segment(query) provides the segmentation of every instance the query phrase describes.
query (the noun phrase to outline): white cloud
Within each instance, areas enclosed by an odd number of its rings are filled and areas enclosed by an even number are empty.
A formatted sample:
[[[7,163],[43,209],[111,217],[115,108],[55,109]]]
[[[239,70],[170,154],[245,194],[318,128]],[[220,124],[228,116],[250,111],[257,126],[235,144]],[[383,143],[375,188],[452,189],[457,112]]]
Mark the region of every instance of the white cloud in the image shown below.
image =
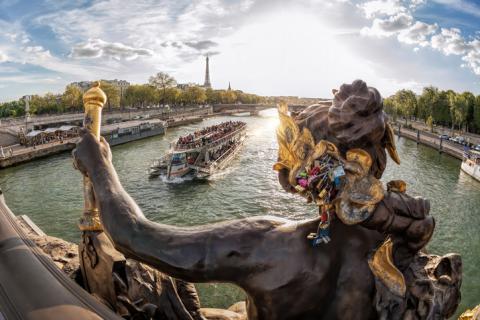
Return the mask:
[[[8,56],[5,54],[1,52],[0,53],[0,63],[5,62],[8,60]]]
[[[460,30],[456,28],[442,28],[441,33],[436,35],[432,36],[431,41],[431,47],[442,52],[446,55],[461,55],[466,53],[469,48],[469,46],[465,41],[461,34]]]
[[[425,4],[426,4],[427,0],[411,0],[409,6],[409,8],[413,9],[417,9],[416,8]]]
[[[438,26],[435,24],[428,24],[420,21],[416,21],[410,28],[402,30],[398,35],[398,41],[408,44],[419,45],[423,47],[427,46],[429,43],[428,37],[433,34],[437,30]]]
[[[469,68],[472,69],[475,74],[480,75],[480,39],[476,39],[468,43],[469,47],[469,49],[467,53],[462,57],[462,59]]]
[[[361,34],[365,35],[381,37],[390,36],[408,28],[412,25],[413,21],[413,17],[409,14],[405,13],[401,13],[385,18],[376,18],[374,19],[371,27],[366,27],[361,30]]]
[[[17,67],[15,63],[23,63],[41,66],[34,71],[42,74],[31,81],[37,89],[42,85],[61,90],[68,81],[85,80],[96,78],[124,78],[132,83],[145,81],[156,71],[166,71],[182,82],[202,82],[204,70],[204,54],[217,55],[210,60],[212,81],[215,86],[226,88],[230,80],[238,88],[261,94],[294,94],[310,96],[328,96],[330,88],[357,78],[364,78],[370,85],[377,86],[385,95],[403,87],[419,88],[424,83],[462,88],[470,86],[472,74],[465,71],[453,81],[445,74],[453,69],[433,59],[425,63],[425,54],[429,51],[419,49],[432,46],[432,35],[442,34],[438,26],[415,20],[415,9],[425,4],[425,0],[242,0],[139,0],[127,2],[120,0],[105,0],[86,3],[81,9],[68,9],[64,6],[28,21],[28,27],[51,28],[55,36],[41,37],[25,33],[24,19],[10,25],[0,23],[0,50],[13,64],[2,64],[0,68]],[[458,57],[467,68],[479,73],[479,50],[474,51],[472,40],[462,38],[467,47]],[[438,55],[454,50],[448,47],[446,39],[436,39]],[[24,82],[34,78],[24,71],[10,74],[25,76]],[[364,35],[390,38],[382,40],[357,36],[360,31]],[[63,79],[53,82],[54,75],[61,75]],[[407,50],[399,43],[411,45]],[[27,70],[28,65],[17,69]],[[55,40],[55,46],[48,47]]]
[[[141,48],[136,48],[117,42],[107,42],[100,39],[89,39],[87,42],[75,45],[72,49],[70,56],[74,58],[97,58],[101,57],[110,58],[118,60],[126,60],[128,61],[136,59],[140,56],[153,56],[153,51],[149,49]]]
[[[364,3],[358,5],[359,8],[363,10],[366,17],[370,19],[378,15],[386,15],[391,16],[406,12],[406,9],[399,0],[376,0],[372,1],[368,1]]]
[[[376,0],[366,2],[357,6],[363,10],[366,18],[372,20],[372,26],[361,28],[361,34],[366,36],[383,37],[389,37],[396,34],[399,42],[416,46],[413,51],[418,53],[419,47],[430,47],[448,56],[453,55],[461,56],[463,61],[462,67],[470,68],[475,74],[480,75],[480,40],[476,39],[469,42],[462,36],[460,29],[454,28],[441,28],[438,34],[438,24],[430,24],[413,19],[412,12],[420,6],[426,3],[426,0],[413,0],[401,2],[400,0]],[[475,15],[480,12],[480,7],[468,3],[462,0],[458,1],[452,0],[434,0],[434,1],[464,12],[469,12]]]

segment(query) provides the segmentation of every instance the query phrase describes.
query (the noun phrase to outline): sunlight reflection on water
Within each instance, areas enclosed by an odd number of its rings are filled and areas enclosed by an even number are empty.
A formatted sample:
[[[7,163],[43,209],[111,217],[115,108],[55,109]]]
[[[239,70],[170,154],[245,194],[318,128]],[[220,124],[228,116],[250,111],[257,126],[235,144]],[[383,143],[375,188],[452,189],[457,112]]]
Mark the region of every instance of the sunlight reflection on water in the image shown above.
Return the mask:
[[[276,110],[267,110],[257,117],[218,117],[205,120],[201,123],[168,130],[167,135],[142,140],[112,148],[114,164],[126,189],[138,203],[148,218],[164,223],[179,225],[195,225],[256,215],[275,215],[296,219],[314,217],[316,209],[314,205],[306,205],[303,199],[285,192],[281,188],[271,167],[278,157],[275,131],[278,121]],[[408,140],[401,139],[397,141],[402,164],[398,166],[389,161],[383,180],[402,179],[408,183],[408,192],[413,195],[420,195],[431,200],[431,213],[437,220],[436,230],[428,250],[440,254],[456,252],[461,254],[464,262],[464,279],[462,287],[462,304],[459,311],[480,303],[480,235],[477,230],[480,223],[480,184],[459,171],[459,161]],[[70,155],[67,153],[0,171],[0,181],[7,203],[16,214],[26,214],[48,234],[77,242],[79,234],[76,224],[83,207],[80,174],[73,169]],[[246,121],[248,125],[246,145],[237,158],[225,171],[205,181],[181,181],[177,183],[167,183],[159,179],[148,179],[147,170],[152,160],[166,152],[170,141],[181,135],[205,126],[230,119]],[[242,293],[231,285],[201,285],[202,301],[205,306],[226,307],[242,297]]]

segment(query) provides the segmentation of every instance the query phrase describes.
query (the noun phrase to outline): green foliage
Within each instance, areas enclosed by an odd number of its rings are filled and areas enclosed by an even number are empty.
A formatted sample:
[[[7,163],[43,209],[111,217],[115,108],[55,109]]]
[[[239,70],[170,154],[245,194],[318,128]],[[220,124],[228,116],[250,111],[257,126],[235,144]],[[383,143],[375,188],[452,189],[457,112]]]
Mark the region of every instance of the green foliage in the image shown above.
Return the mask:
[[[396,111],[397,109],[397,113],[405,117],[406,124],[408,123],[408,119],[412,117],[415,113],[417,106],[417,100],[416,96],[414,92],[410,90],[400,90],[393,96],[393,104]]]
[[[30,114],[52,114],[65,111],[64,105],[61,103],[62,97],[58,95],[55,95],[51,93],[48,93],[43,96],[35,95],[31,97],[30,106]]]
[[[434,121],[433,123],[433,118],[430,114],[430,117],[429,115],[426,121],[427,126],[429,127],[431,132],[433,132],[433,127]]]
[[[118,87],[106,81],[101,81],[101,88],[107,96],[107,100],[106,107],[110,110],[121,106],[144,107],[159,104],[167,104],[173,106],[182,104],[186,105],[205,104],[232,104],[236,103],[251,104],[266,103],[266,98],[253,94],[245,93],[239,90],[214,90],[210,88],[206,89],[200,86],[189,86],[184,89],[177,88],[175,79],[166,73],[160,72],[149,78],[149,84],[130,85],[125,91],[123,99]],[[82,89],[75,85],[68,85],[65,89],[64,93],[60,95],[54,95],[50,93],[43,96],[37,95],[32,96],[30,103],[30,114],[48,114],[77,111],[82,111],[83,107],[83,93]],[[22,100],[0,103],[0,117],[17,117],[25,115],[25,102]]]
[[[1,103],[0,106],[0,116],[1,118],[10,117],[15,117],[24,116],[25,114],[25,104],[23,100],[18,100],[9,102]]]
[[[80,111],[82,108],[83,103],[82,100],[82,96],[83,94],[80,88],[74,85],[68,85],[65,90],[65,91],[62,96],[62,102],[66,111]]]
[[[130,106],[137,107],[142,107],[156,103],[157,103],[158,99],[158,92],[153,86],[149,85],[131,85],[126,89],[125,96],[125,103]]]
[[[384,99],[384,111],[395,118],[399,115],[403,116],[407,119],[413,116],[423,120],[433,131],[433,124],[449,126],[453,129],[456,128],[470,132],[480,133],[480,96],[475,97],[471,92],[456,93],[454,90],[441,91],[437,88],[430,86],[424,88],[421,95],[417,96],[410,90],[400,90],[394,95]]]
[[[183,90],[181,94],[180,99],[184,104],[203,104],[205,103],[207,99],[206,90],[200,87],[194,86],[190,87],[188,87],[184,90]]]
[[[112,108],[119,108],[120,106],[120,101],[121,97],[120,96],[120,92],[119,88],[107,82],[102,81],[101,84],[101,88],[105,93],[107,97],[107,101],[106,103],[109,110],[112,110]]]
[[[480,95],[476,97],[474,106],[473,119],[473,125],[474,131],[475,129],[477,133],[480,132]]]
[[[167,94],[167,89],[175,86],[177,82],[176,81],[173,77],[166,73],[162,72],[159,72],[155,75],[150,77],[149,80],[149,84],[154,87],[162,91],[161,100],[162,104],[166,104]]]

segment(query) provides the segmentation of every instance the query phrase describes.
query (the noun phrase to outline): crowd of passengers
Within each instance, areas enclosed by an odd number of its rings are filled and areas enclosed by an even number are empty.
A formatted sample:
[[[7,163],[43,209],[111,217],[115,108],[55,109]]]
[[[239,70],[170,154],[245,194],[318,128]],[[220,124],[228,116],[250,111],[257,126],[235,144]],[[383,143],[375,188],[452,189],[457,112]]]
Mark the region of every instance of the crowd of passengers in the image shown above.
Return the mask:
[[[200,147],[206,144],[208,144],[223,137],[224,136],[234,131],[246,123],[239,121],[228,121],[219,124],[204,128],[188,135],[183,137],[180,137],[177,142],[177,146],[183,146],[187,145],[190,147]]]
[[[216,160],[234,146],[235,142],[234,140],[230,140],[227,144],[225,144],[219,149],[214,151],[210,151],[209,154],[209,159],[210,161],[214,161]]]

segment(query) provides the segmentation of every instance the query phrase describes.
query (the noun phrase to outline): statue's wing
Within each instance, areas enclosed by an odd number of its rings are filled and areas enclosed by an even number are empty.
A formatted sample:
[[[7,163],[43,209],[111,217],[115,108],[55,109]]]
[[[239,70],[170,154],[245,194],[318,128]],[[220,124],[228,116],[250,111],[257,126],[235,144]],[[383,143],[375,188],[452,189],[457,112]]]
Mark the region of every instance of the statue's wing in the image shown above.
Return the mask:
[[[392,127],[387,123],[386,122],[385,135],[384,133],[385,148],[387,149],[388,153],[392,160],[393,160],[398,164],[400,164],[400,159],[396,149],[394,133]]]
[[[291,170],[295,166],[298,161],[298,157],[294,151],[294,145],[297,138],[300,134],[300,131],[298,126],[295,122],[293,118],[288,115],[288,107],[286,103],[281,103],[278,107],[280,124],[277,129],[277,138],[279,146],[278,157],[278,162],[274,165],[274,169],[278,171],[284,168]]]

